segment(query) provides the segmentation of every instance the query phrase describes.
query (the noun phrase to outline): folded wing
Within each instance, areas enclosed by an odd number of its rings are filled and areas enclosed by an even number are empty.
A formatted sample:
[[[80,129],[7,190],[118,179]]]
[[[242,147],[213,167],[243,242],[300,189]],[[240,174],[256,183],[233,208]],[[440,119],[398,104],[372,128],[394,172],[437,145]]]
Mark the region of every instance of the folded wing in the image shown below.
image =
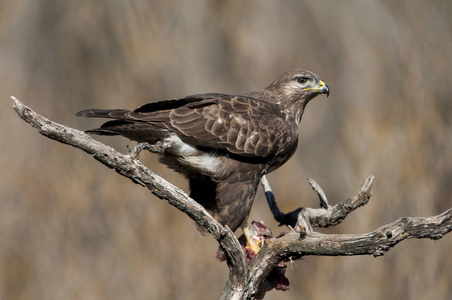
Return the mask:
[[[113,109],[109,110],[95,109],[84,110],[76,114],[79,116],[109,118],[114,120],[105,123],[99,128],[86,131],[90,133],[105,135],[121,135],[137,141],[155,142],[164,137],[174,133],[183,141],[197,147],[225,150],[241,156],[267,158],[275,155],[288,143],[293,142],[297,134],[289,124],[284,119],[277,105],[244,96],[234,96],[222,94],[202,94],[174,100],[166,100],[147,104],[133,111],[122,109]]]

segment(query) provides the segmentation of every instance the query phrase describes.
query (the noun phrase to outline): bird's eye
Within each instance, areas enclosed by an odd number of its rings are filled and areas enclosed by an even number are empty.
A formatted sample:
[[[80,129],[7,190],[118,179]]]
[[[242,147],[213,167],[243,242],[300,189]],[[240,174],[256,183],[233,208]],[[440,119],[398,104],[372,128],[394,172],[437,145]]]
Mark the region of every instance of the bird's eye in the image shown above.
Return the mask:
[[[299,77],[296,79],[298,83],[302,84],[306,84],[308,81],[309,80],[305,77]]]

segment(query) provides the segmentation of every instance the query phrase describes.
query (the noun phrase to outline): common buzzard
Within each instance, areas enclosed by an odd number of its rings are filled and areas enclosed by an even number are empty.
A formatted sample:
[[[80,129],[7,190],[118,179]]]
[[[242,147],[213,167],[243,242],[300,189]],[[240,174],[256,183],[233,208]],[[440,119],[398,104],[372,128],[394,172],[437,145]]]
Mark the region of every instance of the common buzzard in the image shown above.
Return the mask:
[[[306,70],[292,70],[283,74],[266,88],[243,95],[233,95],[214,93],[192,95],[178,99],[158,101],[146,104],[132,111],[125,109],[89,109],[78,112],[76,116],[105,118],[114,119],[105,123],[99,128],[85,131],[89,133],[103,135],[121,135],[138,142],[159,143],[164,151],[160,155],[160,161],[188,178],[191,197],[206,208],[221,224],[226,225],[233,231],[246,224],[261,177],[283,165],[295,152],[298,142],[298,126],[307,103],[319,94],[329,95],[329,87],[315,74]]]

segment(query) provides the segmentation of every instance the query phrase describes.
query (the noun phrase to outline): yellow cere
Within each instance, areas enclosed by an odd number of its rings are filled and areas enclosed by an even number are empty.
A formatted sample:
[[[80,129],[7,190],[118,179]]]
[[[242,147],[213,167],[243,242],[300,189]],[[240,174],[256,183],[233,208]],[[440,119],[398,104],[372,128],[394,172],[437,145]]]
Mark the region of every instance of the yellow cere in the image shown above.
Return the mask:
[[[307,91],[310,90],[318,90],[322,88],[322,87],[326,85],[325,84],[321,79],[319,82],[319,87],[317,88],[309,88],[303,89]]]

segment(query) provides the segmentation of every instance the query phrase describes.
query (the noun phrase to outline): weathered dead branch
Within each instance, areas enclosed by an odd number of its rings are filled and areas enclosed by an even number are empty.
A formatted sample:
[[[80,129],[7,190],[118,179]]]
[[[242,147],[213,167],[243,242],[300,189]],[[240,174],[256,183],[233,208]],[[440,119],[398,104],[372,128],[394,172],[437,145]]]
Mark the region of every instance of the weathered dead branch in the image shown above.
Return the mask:
[[[422,218],[404,217],[366,234],[322,234],[313,232],[311,227],[327,227],[337,225],[352,211],[368,202],[371,195],[373,175],[366,179],[356,196],[333,206],[329,205],[325,195],[319,185],[309,178],[310,184],[319,196],[321,208],[299,208],[287,214],[281,213],[278,209],[269,185],[264,176],[262,183],[276,220],[292,229],[288,232],[275,238],[268,238],[255,258],[248,263],[241,246],[233,232],[220,224],[200,205],[181,190],[146,168],[137,158],[140,149],[130,154],[123,154],[93,139],[85,133],[51,121],[36,113],[13,97],[14,109],[20,117],[39,131],[42,135],[85,151],[100,162],[136,183],[149,189],[153,194],[179,209],[208,231],[218,242],[226,254],[229,268],[229,277],[223,292],[222,299],[249,299],[262,298],[271,287],[263,284],[269,273],[281,262],[309,255],[343,256],[354,255],[369,255],[380,256],[405,239],[412,238],[419,238],[439,239],[452,230],[452,208],[437,216]]]

